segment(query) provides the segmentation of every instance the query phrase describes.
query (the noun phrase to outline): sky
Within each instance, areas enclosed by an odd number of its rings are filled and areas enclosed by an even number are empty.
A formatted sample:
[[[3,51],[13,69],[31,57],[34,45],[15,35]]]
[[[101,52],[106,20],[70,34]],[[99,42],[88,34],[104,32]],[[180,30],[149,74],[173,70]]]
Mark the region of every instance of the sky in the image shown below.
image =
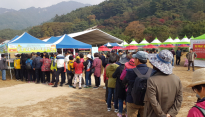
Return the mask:
[[[36,8],[40,7],[42,8],[46,7],[59,3],[63,1],[71,1],[69,0],[0,0],[0,8],[15,9],[15,10],[24,9],[31,7],[36,7]],[[71,0],[74,1],[80,2],[82,3],[95,5],[100,3],[105,0]]]

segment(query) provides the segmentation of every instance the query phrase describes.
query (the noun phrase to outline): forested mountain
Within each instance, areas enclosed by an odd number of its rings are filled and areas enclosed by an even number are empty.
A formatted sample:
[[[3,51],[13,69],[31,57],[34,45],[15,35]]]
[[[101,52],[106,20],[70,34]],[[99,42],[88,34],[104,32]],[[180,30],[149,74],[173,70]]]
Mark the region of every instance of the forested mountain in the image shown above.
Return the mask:
[[[39,25],[44,22],[46,22],[57,15],[61,15],[66,14],[81,7],[90,6],[89,4],[85,4],[73,1],[69,1],[67,2],[62,2],[52,6],[44,8],[38,8],[30,7],[32,8],[18,10],[18,11],[10,9],[0,8],[0,30],[5,29],[13,29],[18,30],[25,29],[25,28],[37,25]]]
[[[188,37],[195,36],[195,37],[205,33],[205,0],[107,0],[98,5],[81,8],[71,12],[65,15],[57,16],[53,19],[53,22],[45,23],[41,25],[34,27],[28,32],[34,36],[39,37],[46,37],[55,36],[81,31],[90,27],[97,25],[99,29],[101,29],[121,39],[125,40],[129,42],[134,38],[138,42],[145,38],[151,42],[156,36],[162,41],[166,40],[170,35],[173,39],[178,36],[181,38],[186,34]]]

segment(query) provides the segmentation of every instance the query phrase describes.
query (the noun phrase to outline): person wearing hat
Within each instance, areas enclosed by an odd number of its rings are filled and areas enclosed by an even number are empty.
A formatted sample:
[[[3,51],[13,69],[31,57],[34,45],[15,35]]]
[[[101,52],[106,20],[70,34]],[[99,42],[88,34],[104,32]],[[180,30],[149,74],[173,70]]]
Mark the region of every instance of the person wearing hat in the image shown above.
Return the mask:
[[[32,65],[33,63],[33,70],[35,70],[35,76],[37,77],[33,78],[34,83],[36,80],[37,78],[37,83],[40,83],[40,79],[42,81],[41,73],[41,69],[42,63],[39,61],[43,58],[39,57],[41,56],[40,52],[37,52],[37,55],[35,59],[34,58]]]
[[[115,93],[115,97],[114,95],[115,99],[113,100],[118,100],[119,104],[119,113],[117,115],[118,117],[122,117],[123,107],[123,101],[125,101],[126,97],[126,93],[124,84],[123,84],[121,79],[120,81],[121,72],[122,74],[123,69],[125,69],[125,63],[129,62],[129,60],[126,56],[126,54],[123,54],[121,57],[120,61],[118,62],[121,64],[116,70],[113,74],[112,77],[115,78],[116,78],[116,82]]]
[[[82,89],[81,84],[82,80],[83,68],[84,68],[83,64],[80,60],[80,57],[78,56],[77,55],[76,60],[74,63],[75,73],[74,80],[74,84],[73,88],[75,89],[76,88],[77,78],[79,78],[79,89]]]
[[[90,88],[91,86],[91,72],[92,62],[93,62],[90,54],[88,54],[87,57],[86,63],[85,61],[84,63],[86,74],[85,72],[86,85],[85,83],[86,87],[84,88]]]
[[[187,117],[204,117],[205,115],[204,110],[205,112],[205,68],[201,68],[203,69],[199,69],[194,72],[192,78],[192,82],[189,86],[188,84],[188,87],[192,87],[192,89],[197,95],[200,98],[194,107],[190,109]]]
[[[160,54],[149,55],[149,60],[153,67],[157,72],[155,75],[150,77],[147,82],[147,88],[144,100],[145,105],[144,110],[144,117],[176,117],[177,114],[181,107],[182,101],[182,85],[180,79],[176,75],[172,74],[172,71],[173,67],[171,63],[173,58],[173,54],[168,50],[163,50],[158,53]]]
[[[20,54],[17,53],[15,54],[16,58],[14,59],[14,63],[15,75],[16,79],[18,82],[21,78],[21,71],[20,58]]]
[[[134,85],[134,83],[136,79],[137,77],[138,79],[138,77],[134,70],[132,69],[128,69],[126,75],[126,76],[123,80],[123,82],[124,84],[128,84],[127,96],[126,97],[127,107],[127,111],[128,117],[137,117],[137,116],[139,113],[141,117],[143,117],[144,106],[142,106],[134,104],[132,94],[131,96],[132,89]],[[148,57],[148,53],[147,53],[143,51],[138,51],[137,53],[132,55],[132,56],[134,59],[135,68],[143,75],[147,74],[147,73],[150,68],[146,65]],[[152,70],[150,76],[154,74],[155,72],[155,70]],[[131,66],[133,64],[132,62]]]

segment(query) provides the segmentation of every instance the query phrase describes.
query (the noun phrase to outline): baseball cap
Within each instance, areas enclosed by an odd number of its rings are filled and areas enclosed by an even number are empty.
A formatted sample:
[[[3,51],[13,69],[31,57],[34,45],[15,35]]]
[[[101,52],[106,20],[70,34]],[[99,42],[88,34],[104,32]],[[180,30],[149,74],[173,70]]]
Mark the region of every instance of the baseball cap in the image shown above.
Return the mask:
[[[19,55],[17,54],[19,53],[15,53],[15,56]]]
[[[133,58],[136,58],[142,60],[147,60],[148,58],[148,53],[143,51],[138,51],[137,53],[132,55]]]
[[[37,52],[38,57],[40,54],[40,52]]]
[[[89,54],[86,56],[91,59],[91,55]]]

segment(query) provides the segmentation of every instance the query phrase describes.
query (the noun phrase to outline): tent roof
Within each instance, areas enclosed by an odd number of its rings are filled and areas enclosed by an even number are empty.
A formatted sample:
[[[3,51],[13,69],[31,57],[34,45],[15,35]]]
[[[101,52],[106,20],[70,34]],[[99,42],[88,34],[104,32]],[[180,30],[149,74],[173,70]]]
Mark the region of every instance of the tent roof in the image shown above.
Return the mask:
[[[153,44],[161,44],[161,43],[157,38],[157,37],[150,43]]]
[[[71,37],[65,34],[66,35],[64,35],[58,40],[53,44],[56,44],[56,47],[59,48],[84,48],[82,49],[87,48],[92,48],[92,46],[88,44],[84,43],[74,39]]]
[[[100,44],[109,43],[107,42],[114,43],[121,43],[122,41],[122,40],[111,35],[98,29],[91,29],[93,30],[88,30],[80,32],[69,34],[67,35],[79,41],[89,44],[93,45]]]
[[[147,39],[143,39],[139,44],[150,44],[145,40]]]
[[[62,37],[53,37],[53,36],[46,41],[46,42],[53,43],[60,39]]]
[[[132,45],[137,45],[138,44],[133,38],[133,41],[129,44]]]
[[[8,43],[8,44],[15,43],[24,43],[27,44],[25,43],[30,44],[48,44],[48,43],[36,38],[32,36],[26,32],[25,31],[22,35],[17,38],[15,38]]]
[[[119,44],[115,43],[108,43],[103,46],[108,46],[108,44],[109,44],[114,47],[115,46],[119,46]]]
[[[196,40],[205,39],[205,34],[204,34],[200,36],[195,38],[191,38],[192,40]]]
[[[174,44],[174,40],[170,37],[164,42],[162,43],[164,44]]]
[[[175,38],[174,42],[180,42],[180,40],[177,36],[176,39]]]
[[[128,44],[125,40],[119,45],[123,46],[128,45]]]
[[[193,36],[189,39],[194,39],[194,36]]]
[[[190,41],[186,36],[179,42],[190,42]]]

